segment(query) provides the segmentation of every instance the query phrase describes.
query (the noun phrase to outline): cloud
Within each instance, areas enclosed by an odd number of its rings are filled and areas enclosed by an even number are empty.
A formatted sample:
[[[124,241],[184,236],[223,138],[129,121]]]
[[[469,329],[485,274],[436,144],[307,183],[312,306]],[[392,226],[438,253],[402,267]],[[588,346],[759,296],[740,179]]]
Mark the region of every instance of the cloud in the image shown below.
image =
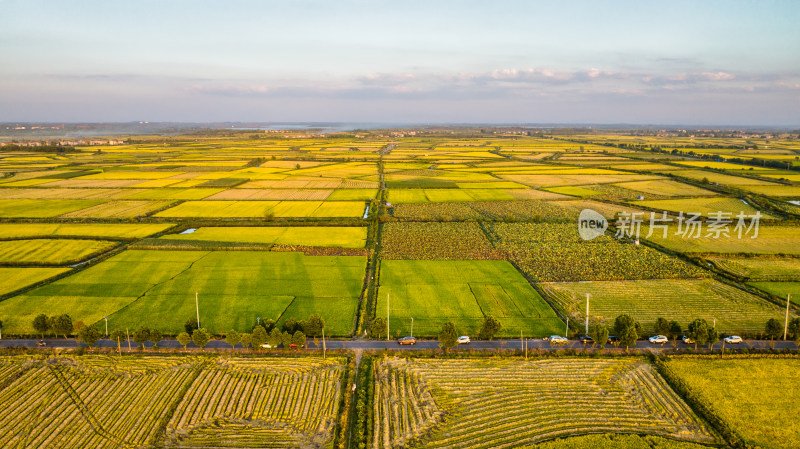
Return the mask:
[[[779,90],[796,90],[800,84],[800,73],[743,73],[724,70],[702,71],[684,71],[673,73],[610,70],[593,67],[571,70],[542,67],[524,67],[520,68],[503,68],[473,72],[376,72],[349,77],[321,79],[299,79],[219,81],[202,80],[187,85],[184,91],[195,94],[229,96],[233,97],[318,98],[364,100],[396,99],[415,100],[441,100],[494,99],[559,97],[576,100],[594,95],[632,97],[670,93],[686,95],[714,92],[744,95],[748,93]]]
[[[726,81],[735,79],[735,76],[729,73],[720,71],[718,72],[700,72],[699,76],[711,81]]]

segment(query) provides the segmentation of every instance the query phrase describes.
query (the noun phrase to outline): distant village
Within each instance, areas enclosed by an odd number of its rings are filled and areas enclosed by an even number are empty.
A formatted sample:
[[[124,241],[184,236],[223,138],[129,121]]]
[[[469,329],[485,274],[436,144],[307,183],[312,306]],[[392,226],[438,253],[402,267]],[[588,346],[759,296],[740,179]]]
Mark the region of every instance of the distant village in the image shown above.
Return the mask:
[[[125,140],[113,139],[62,139],[64,140],[50,141],[43,141],[39,140],[23,141],[0,142],[0,147],[11,145],[22,147],[32,147],[55,146],[71,147],[80,146],[95,146],[122,145],[128,143]]]

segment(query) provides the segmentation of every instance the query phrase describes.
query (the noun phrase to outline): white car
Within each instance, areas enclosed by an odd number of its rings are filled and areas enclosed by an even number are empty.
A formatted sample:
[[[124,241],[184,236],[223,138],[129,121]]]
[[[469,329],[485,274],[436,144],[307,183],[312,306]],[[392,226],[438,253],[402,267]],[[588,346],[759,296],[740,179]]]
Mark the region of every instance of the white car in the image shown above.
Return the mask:
[[[568,341],[568,339],[564,337],[557,335],[553,335],[548,338],[551,345],[556,344],[566,344]]]
[[[460,336],[457,341],[458,344],[469,344],[470,342],[471,341],[469,336]]]
[[[663,335],[657,335],[649,338],[650,343],[659,344],[667,343],[669,338]]]
[[[743,339],[739,336],[729,336],[724,339],[725,343],[734,344],[738,344],[743,342]]]
[[[691,338],[687,336],[683,336],[682,339],[683,342],[687,344],[694,344],[694,340]]]

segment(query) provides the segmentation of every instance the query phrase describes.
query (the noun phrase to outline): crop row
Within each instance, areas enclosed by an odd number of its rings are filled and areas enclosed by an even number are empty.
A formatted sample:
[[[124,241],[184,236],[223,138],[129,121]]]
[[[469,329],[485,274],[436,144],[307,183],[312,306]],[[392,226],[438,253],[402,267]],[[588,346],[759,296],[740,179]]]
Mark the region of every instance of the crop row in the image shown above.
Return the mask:
[[[581,239],[576,224],[560,223],[492,223],[487,226],[493,236],[495,246],[507,252],[511,260],[532,279],[539,281],[642,279],[656,279],[694,277],[702,275],[700,270],[674,257],[664,254],[645,246],[621,243],[607,236],[602,236],[588,242]]]
[[[397,446],[470,448],[517,447],[563,436],[593,433],[625,432],[654,435],[702,443],[713,443],[717,440],[685,403],[665,383],[649,364],[638,360],[541,360],[532,362],[457,360],[422,360],[404,361],[394,359],[379,362],[376,371],[375,427],[371,447],[376,448]]]
[[[439,260],[478,260],[495,259],[500,260],[504,258],[501,252],[495,250],[480,228],[477,223],[415,223],[388,223],[384,225],[382,253],[384,259]]]
[[[379,363],[375,372],[375,391],[373,407],[373,413],[375,425],[372,440],[372,448],[389,448],[406,445],[415,438],[422,436],[425,432],[437,424],[441,417],[442,413],[438,408],[430,392],[418,377],[407,371],[391,369],[391,364]]]
[[[167,357],[146,357],[126,359],[99,356],[95,357],[60,357],[43,360],[15,357],[0,359],[0,405],[15,412],[0,416],[0,447],[95,448],[139,447],[155,444],[192,447],[223,438],[226,447],[246,447],[256,437],[268,438],[268,444],[256,447],[275,447],[302,446],[311,441],[330,440],[338,405],[341,364],[335,360],[323,362],[314,359],[270,360],[269,366],[233,359],[221,359],[215,364],[207,359]],[[165,437],[159,429],[166,429]]]

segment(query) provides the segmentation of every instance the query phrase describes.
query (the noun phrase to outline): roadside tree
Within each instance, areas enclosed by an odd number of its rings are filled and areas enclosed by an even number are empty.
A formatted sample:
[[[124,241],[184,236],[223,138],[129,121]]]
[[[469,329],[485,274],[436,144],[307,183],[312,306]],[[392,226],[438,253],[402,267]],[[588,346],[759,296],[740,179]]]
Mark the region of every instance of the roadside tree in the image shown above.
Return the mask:
[[[486,340],[492,340],[495,335],[502,329],[502,325],[497,319],[490,315],[484,318],[479,334],[479,339]]]
[[[779,338],[783,333],[783,326],[781,322],[774,318],[770,318],[767,322],[765,326],[765,335],[772,340]]]
[[[662,317],[656,318],[655,327],[655,331],[657,335],[662,335],[666,336],[670,334],[670,322],[666,319]]]
[[[237,332],[235,330],[231,330],[226,336],[225,340],[227,344],[228,344],[233,348],[239,343],[241,342],[241,335]]]
[[[295,345],[299,347],[304,347],[306,342],[306,336],[303,332],[298,330],[292,336],[291,344]]]
[[[322,334],[322,330],[324,326],[324,321],[319,315],[313,314],[315,315],[311,315],[305,323],[304,332],[307,336],[312,337],[320,337]]]
[[[110,334],[108,338],[113,342],[121,346],[122,342],[126,341],[127,340],[127,336],[125,332],[121,330],[115,330],[110,333]]]
[[[193,343],[202,349],[208,344],[211,339],[211,336],[208,331],[204,328],[199,328],[194,331],[192,335],[192,339]]]
[[[600,347],[603,348],[608,339],[609,335],[609,331],[607,327],[599,324],[591,327],[589,336],[594,340],[593,346],[598,343]]]
[[[32,324],[34,329],[41,334],[43,340],[45,332],[50,331],[50,321],[46,314],[38,314],[34,319]]]
[[[145,327],[141,327],[135,331],[133,335],[133,341],[138,344],[142,346],[142,350],[145,348],[144,343],[149,340],[150,336],[150,330]]]
[[[261,326],[257,326],[257,327],[253,329],[251,336],[251,343],[254,349],[257,350],[262,349],[262,345],[267,342],[267,333],[265,329]]]
[[[252,339],[252,335],[249,333],[244,333],[240,334],[240,342],[242,346],[243,349],[247,349],[251,345]]]
[[[93,348],[94,344],[102,337],[102,333],[94,326],[83,326],[78,332],[78,336],[79,340],[88,345],[90,349]]]
[[[68,339],[68,334],[72,333],[74,329],[72,320],[70,316],[66,314],[62,314],[51,318],[50,323],[51,328],[56,335],[60,334],[65,336],[63,337]]]
[[[282,342],[282,335],[281,331],[277,328],[273,328],[269,335],[268,341],[270,345],[273,349],[278,347]]]
[[[711,329],[706,320],[697,318],[689,324],[688,329],[689,337],[694,340],[695,350],[696,350],[698,345],[702,345],[706,344],[709,339],[710,335],[710,329]]]
[[[157,348],[158,343],[159,343],[163,340],[163,336],[161,332],[157,329],[151,329],[149,335],[149,341],[150,341],[155,344],[153,345]]]
[[[198,327],[196,318],[189,318],[184,324],[184,328],[185,332],[191,336],[193,333]]]
[[[186,351],[188,343],[192,342],[192,337],[189,333],[185,332],[183,332],[177,335],[177,340],[183,347]]]
[[[369,333],[372,338],[380,339],[380,337],[386,330],[386,320],[382,317],[377,317],[372,320],[369,329]]]
[[[445,353],[456,345],[458,337],[456,329],[452,322],[448,322],[443,325],[442,331],[439,334],[438,338],[439,344],[442,348]]]

